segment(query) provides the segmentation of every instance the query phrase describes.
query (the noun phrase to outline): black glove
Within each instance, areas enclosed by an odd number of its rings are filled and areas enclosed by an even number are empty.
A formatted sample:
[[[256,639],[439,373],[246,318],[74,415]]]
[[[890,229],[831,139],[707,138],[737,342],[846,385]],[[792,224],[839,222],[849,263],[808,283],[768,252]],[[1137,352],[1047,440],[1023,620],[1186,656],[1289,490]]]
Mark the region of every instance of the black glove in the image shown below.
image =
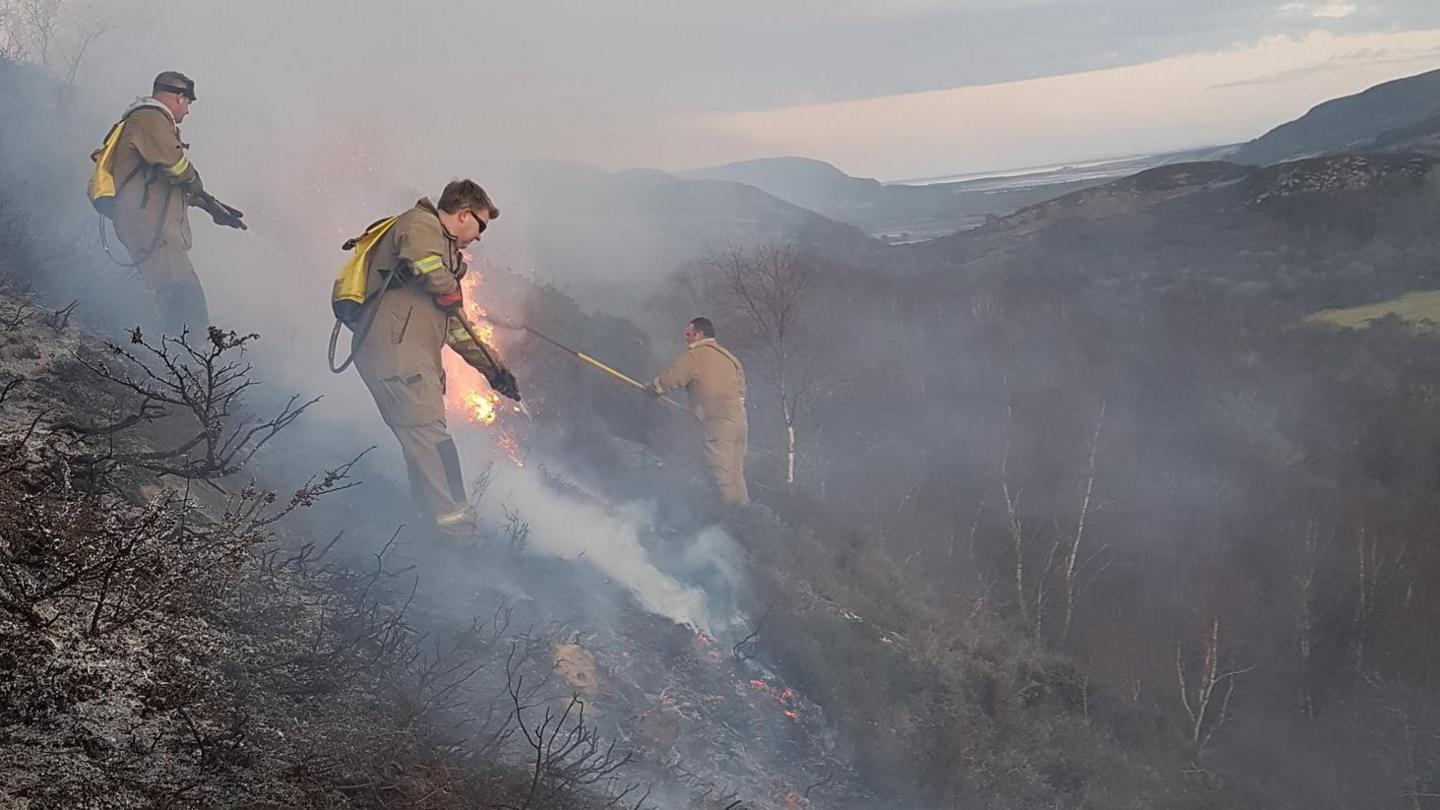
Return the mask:
[[[223,203],[217,203],[218,209],[210,212],[215,223],[224,226],[248,231],[248,227],[243,221],[244,212]]]
[[[207,193],[197,194],[197,204],[204,210],[211,215],[213,221],[218,225],[244,230],[248,230],[248,226],[243,221],[244,212],[225,204]]]
[[[521,396],[516,378],[508,369],[502,367],[489,372],[485,375],[492,389],[503,396],[517,402],[521,401]]]

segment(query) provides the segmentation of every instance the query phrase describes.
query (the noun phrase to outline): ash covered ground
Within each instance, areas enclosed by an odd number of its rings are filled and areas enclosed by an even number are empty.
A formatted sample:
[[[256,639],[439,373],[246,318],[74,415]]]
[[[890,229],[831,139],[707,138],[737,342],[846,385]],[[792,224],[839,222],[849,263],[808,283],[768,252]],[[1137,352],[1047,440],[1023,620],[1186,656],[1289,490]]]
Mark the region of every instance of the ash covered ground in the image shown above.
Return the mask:
[[[369,521],[394,507],[393,482],[359,479],[366,460],[339,456],[288,488],[306,441],[240,447],[248,465],[229,458],[186,479],[168,471],[202,456],[187,445],[199,422],[182,404],[148,401],[138,390],[177,391],[186,386],[168,368],[210,368],[250,376],[235,335],[186,335],[185,342],[139,335],[110,343],[19,289],[0,298],[0,465],[0,635],[0,792],[6,807],[721,807],[872,806],[823,710],[786,683],[757,648],[767,615],[740,609],[736,600],[760,598],[743,573],[745,554],[720,526],[668,528],[653,509],[613,505],[582,485],[531,465],[483,474],[476,493],[483,512],[497,515],[476,549],[438,549],[405,526]],[[566,530],[615,535],[647,568],[637,573],[596,565],[548,535]],[[574,511],[565,518],[593,522],[532,525],[523,515],[527,497]],[[230,428],[275,421],[236,400]],[[693,560],[696,544],[723,544],[727,571],[705,573],[720,551]],[[760,537],[774,518],[757,512],[740,528]],[[279,428],[302,434],[306,413]],[[631,446],[639,468],[660,463]]]

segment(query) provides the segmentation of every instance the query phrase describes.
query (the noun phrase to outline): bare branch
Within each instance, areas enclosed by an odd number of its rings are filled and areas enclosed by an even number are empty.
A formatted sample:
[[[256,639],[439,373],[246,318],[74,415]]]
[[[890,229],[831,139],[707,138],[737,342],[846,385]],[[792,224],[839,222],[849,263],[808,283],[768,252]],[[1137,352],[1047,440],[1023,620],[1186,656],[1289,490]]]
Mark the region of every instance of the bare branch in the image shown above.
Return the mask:
[[[121,459],[135,461],[155,472],[190,479],[210,479],[230,476],[246,466],[260,449],[320,400],[320,396],[301,402],[298,395],[291,396],[278,412],[263,420],[236,417],[244,393],[259,383],[250,377],[252,367],[238,359],[258,334],[243,335],[211,326],[204,344],[196,344],[187,330],[175,337],[163,336],[157,344],[147,341],[138,328],[131,331],[132,350],[113,343],[108,345],[112,354],[122,359],[122,368],[80,357],[79,362],[100,377],[142,397],[141,416],[149,405],[169,405],[188,415],[195,425],[193,434],[173,446],[161,450],[120,453]]]
[[[1187,676],[1182,643],[1176,643],[1175,663],[1181,703],[1188,723],[1188,739],[1193,757],[1198,759],[1207,748],[1215,734],[1229,719],[1228,709],[1239,676],[1252,671],[1255,667],[1245,667],[1222,672],[1220,668],[1221,650],[1219,619],[1212,619],[1205,641],[1204,653],[1197,681]]]

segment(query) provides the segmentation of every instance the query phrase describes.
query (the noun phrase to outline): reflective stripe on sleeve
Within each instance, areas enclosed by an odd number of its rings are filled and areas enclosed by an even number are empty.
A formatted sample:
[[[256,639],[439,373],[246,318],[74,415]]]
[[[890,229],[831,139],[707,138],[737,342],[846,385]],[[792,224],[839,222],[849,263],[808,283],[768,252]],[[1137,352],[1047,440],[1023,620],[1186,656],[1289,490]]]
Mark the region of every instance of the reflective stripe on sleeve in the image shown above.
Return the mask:
[[[414,271],[418,275],[422,275],[436,270],[443,269],[444,265],[443,259],[439,255],[433,254],[417,260],[413,264]]]
[[[191,166],[188,156],[182,155],[180,159],[170,166],[166,168],[166,172],[173,177],[178,177],[184,174]]]

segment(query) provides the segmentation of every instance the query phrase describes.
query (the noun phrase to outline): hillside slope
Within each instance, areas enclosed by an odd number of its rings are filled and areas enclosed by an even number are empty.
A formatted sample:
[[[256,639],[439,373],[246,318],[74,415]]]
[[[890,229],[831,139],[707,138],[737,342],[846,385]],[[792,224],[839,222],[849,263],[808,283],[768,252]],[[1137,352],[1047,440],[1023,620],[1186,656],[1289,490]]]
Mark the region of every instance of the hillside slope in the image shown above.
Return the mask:
[[[1354,95],[1330,100],[1316,106],[1299,119],[1283,124],[1242,146],[1231,158],[1237,162],[1263,165],[1328,153],[1366,148],[1387,133],[1412,127],[1440,113],[1440,69],[1383,83]]]

